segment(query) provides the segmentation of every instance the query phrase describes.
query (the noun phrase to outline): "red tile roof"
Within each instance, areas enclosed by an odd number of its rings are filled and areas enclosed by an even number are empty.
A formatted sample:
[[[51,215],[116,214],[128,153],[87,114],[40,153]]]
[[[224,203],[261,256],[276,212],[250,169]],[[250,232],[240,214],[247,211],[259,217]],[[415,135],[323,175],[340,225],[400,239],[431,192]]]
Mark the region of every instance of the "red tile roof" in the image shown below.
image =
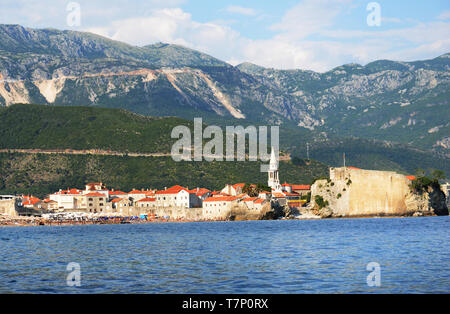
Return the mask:
[[[152,202],[156,201],[156,198],[145,198],[143,199],[142,199],[136,202]]]
[[[243,188],[245,185],[245,183],[239,183],[235,184],[233,186],[236,190],[238,187]]]
[[[78,195],[82,194],[82,191],[77,189],[67,189],[69,190],[65,190],[59,191],[53,194],[54,195]]]
[[[145,194],[145,191],[135,190],[133,190],[128,193],[129,194]]]
[[[33,205],[41,201],[40,199],[32,196],[27,196],[23,198],[25,200],[22,203],[22,205]]]
[[[410,176],[406,176],[407,179],[411,181],[417,180],[416,179],[416,177],[411,175]]]
[[[292,189],[293,190],[310,190],[310,185],[292,185],[285,182],[285,183],[281,185],[284,187],[288,187],[289,185]]]
[[[127,193],[120,191],[112,191],[108,194],[113,195],[127,195]]]
[[[243,202],[247,202],[254,201],[258,199],[257,197],[249,197],[245,199],[244,198]]]
[[[210,192],[209,190],[205,191],[201,191],[196,193],[197,196],[202,196]]]
[[[284,194],[280,193],[272,193],[272,196],[276,198],[283,198],[286,196]]]
[[[291,185],[293,190],[310,190],[311,188],[311,186],[309,185]]]
[[[209,192],[211,191],[205,188],[197,188],[192,190],[193,191],[199,196],[204,195],[204,194]]]
[[[347,167],[348,169],[361,170],[360,168],[354,167]]]
[[[210,197],[204,200],[203,202],[212,202],[221,201],[230,202],[238,199],[238,197],[230,196],[223,196],[219,197]]]
[[[176,194],[183,190],[189,191],[188,189],[178,185],[176,185],[172,187],[167,189],[168,190],[157,191],[156,194]]]
[[[104,194],[96,192],[92,193],[86,194],[86,196],[106,196]]]
[[[260,204],[264,202],[266,200],[262,199],[258,199],[253,202],[256,204]]]
[[[214,194],[215,197],[226,196],[232,196],[226,193],[217,193],[219,194]]]

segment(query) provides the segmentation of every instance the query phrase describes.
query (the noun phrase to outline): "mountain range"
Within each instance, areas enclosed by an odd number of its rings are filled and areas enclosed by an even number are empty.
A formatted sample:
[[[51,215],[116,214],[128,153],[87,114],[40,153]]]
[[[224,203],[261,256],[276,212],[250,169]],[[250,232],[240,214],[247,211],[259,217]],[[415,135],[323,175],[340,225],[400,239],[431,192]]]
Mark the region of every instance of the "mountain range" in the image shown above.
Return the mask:
[[[287,150],[305,157],[307,141],[318,149],[343,143],[342,150],[346,150],[346,143],[363,143],[367,146],[402,147],[411,154],[416,151],[433,155],[445,160],[450,159],[450,53],[431,60],[408,62],[381,60],[364,65],[347,64],[323,73],[301,70],[281,70],[265,68],[249,63],[234,66],[203,53],[177,45],[159,43],[142,47],[133,46],[88,33],[50,29],[31,29],[16,25],[0,25],[0,105],[7,106],[18,103],[70,106],[91,106],[126,109],[139,114],[154,116],[175,116],[183,118],[203,117],[206,122],[227,125],[244,124],[281,125],[282,143]]]

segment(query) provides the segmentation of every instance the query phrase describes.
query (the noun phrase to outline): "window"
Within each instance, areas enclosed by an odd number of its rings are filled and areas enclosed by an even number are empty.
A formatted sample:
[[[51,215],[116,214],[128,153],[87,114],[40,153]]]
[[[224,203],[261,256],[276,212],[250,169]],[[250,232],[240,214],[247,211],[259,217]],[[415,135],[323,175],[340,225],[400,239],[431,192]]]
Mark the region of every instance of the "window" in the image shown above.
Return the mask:
[[[103,206],[105,204],[101,203],[100,202],[99,206]]]
[[[91,198],[87,199],[90,201],[93,201],[93,199]]]

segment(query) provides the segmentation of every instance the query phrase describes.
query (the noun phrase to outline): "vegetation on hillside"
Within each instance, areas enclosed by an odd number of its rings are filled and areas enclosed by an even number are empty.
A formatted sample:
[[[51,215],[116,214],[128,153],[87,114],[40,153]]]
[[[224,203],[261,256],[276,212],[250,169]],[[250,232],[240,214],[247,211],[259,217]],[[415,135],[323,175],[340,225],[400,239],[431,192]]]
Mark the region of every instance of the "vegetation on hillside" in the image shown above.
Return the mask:
[[[70,187],[83,188],[86,183],[101,181],[111,188],[129,191],[135,188],[156,188],[161,189],[177,184],[191,188],[204,187],[214,190],[223,188],[227,184],[233,184],[243,182],[253,184],[267,181],[267,173],[260,172],[261,162],[175,162],[169,157],[145,157],[82,155],[0,153],[0,194],[19,193],[32,193],[40,197],[53,192]],[[308,184],[314,177],[325,175],[328,171],[328,166],[316,161],[311,161],[309,166],[297,166],[289,162],[280,162],[280,174],[281,180],[294,184]]]
[[[410,146],[379,141],[353,138],[345,139],[332,138],[328,140],[313,142],[310,143],[310,158],[323,162],[334,167],[342,167],[344,164],[343,155],[345,152],[346,165],[364,169],[394,171],[404,174],[410,175],[415,173],[416,169],[421,168],[431,172],[434,169],[440,169],[446,173],[450,173],[450,163],[448,158],[438,156],[429,151],[418,150]],[[298,146],[292,149],[291,155],[298,156],[302,158],[306,158],[306,147]]]
[[[321,209],[328,206],[329,204],[329,202],[328,201],[324,201],[323,197],[319,195],[316,195],[315,198],[315,202],[318,206],[320,210]]]
[[[415,180],[412,181],[411,186],[415,191],[420,193],[427,192],[430,187],[436,190],[440,190],[440,182],[445,180],[445,175],[443,171],[439,170],[434,170],[430,173],[428,173],[422,169],[418,169]]]
[[[67,107],[17,104],[0,111],[0,149],[16,148],[63,149],[74,149],[78,150],[93,149],[100,149],[124,152],[170,153],[172,145],[176,140],[171,138],[171,132],[174,127],[180,125],[185,125],[191,128],[194,122],[173,117],[157,118],[138,115],[125,110],[85,107]]]

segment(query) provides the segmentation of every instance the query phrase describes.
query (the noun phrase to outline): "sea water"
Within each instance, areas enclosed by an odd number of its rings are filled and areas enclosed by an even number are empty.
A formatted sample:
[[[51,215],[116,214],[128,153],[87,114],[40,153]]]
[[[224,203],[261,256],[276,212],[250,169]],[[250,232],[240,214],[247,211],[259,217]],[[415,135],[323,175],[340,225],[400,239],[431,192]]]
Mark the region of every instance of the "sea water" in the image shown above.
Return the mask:
[[[217,222],[110,225],[12,227],[0,228],[0,293],[262,293],[450,293],[450,217],[342,219],[229,222]],[[74,277],[69,262],[78,264],[79,286],[69,284]],[[376,271],[367,265],[379,265]]]

